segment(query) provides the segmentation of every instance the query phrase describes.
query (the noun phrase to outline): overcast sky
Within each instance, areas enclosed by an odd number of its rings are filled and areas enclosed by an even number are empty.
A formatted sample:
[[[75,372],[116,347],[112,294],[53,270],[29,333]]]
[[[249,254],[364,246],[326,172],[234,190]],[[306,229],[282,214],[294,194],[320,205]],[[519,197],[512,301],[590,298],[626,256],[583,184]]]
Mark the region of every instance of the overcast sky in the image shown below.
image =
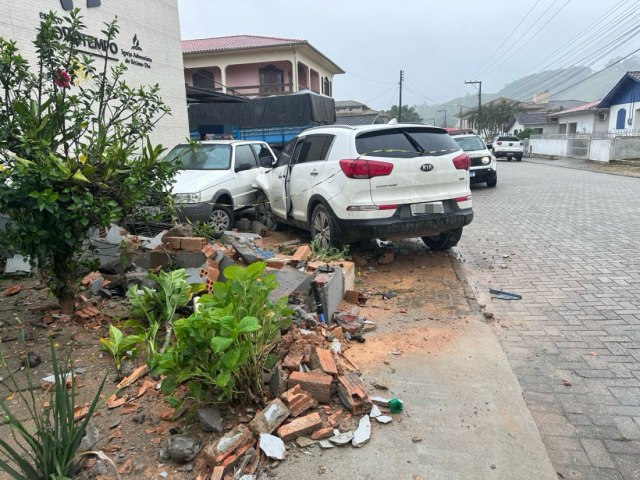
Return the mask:
[[[466,93],[477,94],[474,85],[464,85],[464,80],[483,80],[483,92],[495,92],[514,79],[541,70],[541,66],[569,66],[581,58],[581,53],[598,46],[604,34],[589,40],[589,34],[611,22],[610,32],[627,30],[625,22],[637,26],[640,7],[637,0],[298,0],[237,0],[233,2],[214,0],[179,0],[182,39],[187,39],[246,34],[305,39],[347,72],[334,79],[334,97],[338,100],[352,99],[366,103],[372,108],[385,109],[397,103],[399,71],[405,70],[404,105],[441,102]],[[627,35],[628,42],[606,56],[601,63],[615,54],[624,55],[640,47],[639,37]],[[556,55],[562,47],[579,46],[564,59]],[[582,44],[574,39],[583,32]],[[512,34],[516,26],[521,23],[516,33]]]

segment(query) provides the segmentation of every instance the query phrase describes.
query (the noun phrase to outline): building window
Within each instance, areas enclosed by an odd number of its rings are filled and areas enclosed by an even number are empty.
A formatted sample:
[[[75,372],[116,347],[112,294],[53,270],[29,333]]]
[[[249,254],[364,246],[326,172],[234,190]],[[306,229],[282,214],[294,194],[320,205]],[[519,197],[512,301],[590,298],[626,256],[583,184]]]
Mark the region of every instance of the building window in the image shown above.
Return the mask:
[[[208,70],[202,69],[193,73],[192,77],[193,79],[193,86],[198,88],[209,89],[215,89],[214,73]]]
[[[625,129],[626,111],[626,109],[622,108],[617,112],[616,129]]]
[[[284,91],[284,82],[283,71],[272,65],[267,65],[267,66],[259,70],[260,86],[260,93],[279,93]]]
[[[328,77],[324,77],[323,82],[322,93],[325,95],[330,96],[330,90],[329,81]]]

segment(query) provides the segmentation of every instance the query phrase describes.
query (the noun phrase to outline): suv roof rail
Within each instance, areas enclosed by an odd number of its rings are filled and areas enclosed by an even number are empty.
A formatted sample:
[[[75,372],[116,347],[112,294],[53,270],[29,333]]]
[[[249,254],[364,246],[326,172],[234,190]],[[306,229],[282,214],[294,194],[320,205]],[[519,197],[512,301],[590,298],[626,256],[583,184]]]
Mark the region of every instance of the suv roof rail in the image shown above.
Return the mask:
[[[339,124],[334,124],[332,125],[322,125],[310,127],[305,130],[311,130],[323,128],[340,128],[352,130],[356,129],[354,128],[356,127],[347,125]]]

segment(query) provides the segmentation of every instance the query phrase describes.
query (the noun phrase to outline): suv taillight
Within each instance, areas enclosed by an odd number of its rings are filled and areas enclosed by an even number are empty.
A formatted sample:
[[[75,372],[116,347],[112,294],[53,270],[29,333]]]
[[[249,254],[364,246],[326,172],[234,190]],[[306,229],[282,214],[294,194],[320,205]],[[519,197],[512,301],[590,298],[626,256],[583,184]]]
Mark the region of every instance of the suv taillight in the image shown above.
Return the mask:
[[[502,145],[502,141],[498,141],[497,144],[498,145]]]
[[[456,169],[461,169],[468,170],[470,167],[470,158],[468,154],[464,153],[462,153],[453,159],[453,163]]]
[[[390,174],[394,168],[392,163],[371,160],[359,159],[341,159],[339,162],[341,168],[343,172],[348,178],[361,179],[367,179],[378,176],[385,176]]]

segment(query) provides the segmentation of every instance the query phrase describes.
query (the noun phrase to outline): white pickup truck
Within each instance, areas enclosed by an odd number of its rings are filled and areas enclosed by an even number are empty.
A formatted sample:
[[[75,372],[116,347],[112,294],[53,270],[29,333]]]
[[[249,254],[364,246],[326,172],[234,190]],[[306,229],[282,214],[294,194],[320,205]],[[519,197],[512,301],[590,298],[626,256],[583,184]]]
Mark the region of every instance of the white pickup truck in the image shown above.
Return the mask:
[[[517,136],[502,135],[495,137],[491,145],[493,151],[493,155],[497,158],[504,157],[509,161],[514,157],[517,161],[521,161],[523,156],[523,143]]]

